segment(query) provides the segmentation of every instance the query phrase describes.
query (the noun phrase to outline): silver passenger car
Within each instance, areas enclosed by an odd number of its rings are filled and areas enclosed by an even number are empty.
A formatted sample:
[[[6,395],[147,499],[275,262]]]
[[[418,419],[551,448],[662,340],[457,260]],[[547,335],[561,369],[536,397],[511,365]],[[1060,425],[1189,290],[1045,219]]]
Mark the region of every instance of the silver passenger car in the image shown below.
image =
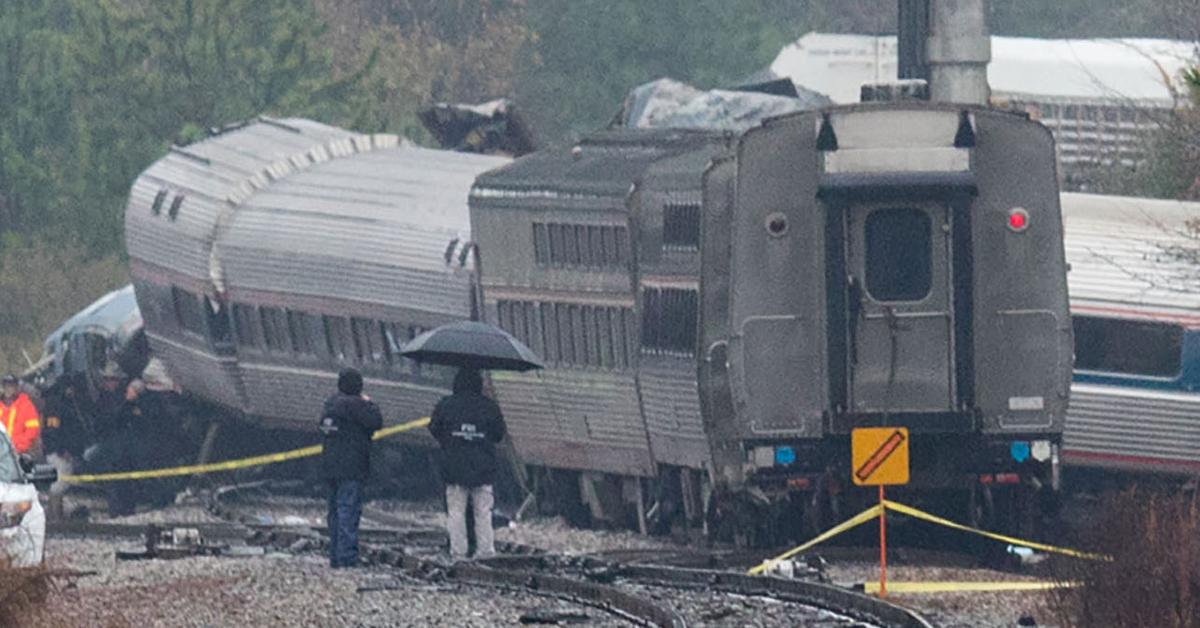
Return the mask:
[[[1188,477],[1200,472],[1200,292],[1194,260],[1197,245],[1191,221],[1200,215],[1200,204],[1152,199],[1063,194],[1063,205],[1072,312],[1075,330],[1075,373],[1064,438],[1064,462],[1071,467]]]
[[[134,185],[126,211],[126,236],[136,294],[153,354],[161,357],[181,386],[199,397],[280,427],[305,428],[344,365],[360,367],[392,422],[424,416],[447,387],[445,370],[421,367],[398,356],[399,345],[427,328],[471,316],[471,269],[447,261],[448,245],[469,239],[467,193],[476,175],[509,161],[502,158],[419,148],[395,136],[356,134],[307,120],[262,118],[186,147],[177,147],[142,174]]]

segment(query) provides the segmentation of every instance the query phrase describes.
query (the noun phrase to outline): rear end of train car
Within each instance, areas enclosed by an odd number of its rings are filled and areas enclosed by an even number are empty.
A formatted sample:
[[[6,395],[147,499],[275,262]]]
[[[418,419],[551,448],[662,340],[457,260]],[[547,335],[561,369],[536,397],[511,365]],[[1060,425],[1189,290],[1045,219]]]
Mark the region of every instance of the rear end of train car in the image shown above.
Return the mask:
[[[734,159],[714,163],[706,177],[701,299],[699,383],[719,497],[753,491],[761,502],[798,504],[818,528],[860,511],[875,494],[851,485],[850,434],[856,427],[899,426],[911,430],[911,482],[895,492],[897,498],[956,505],[951,514],[964,514],[977,523],[1023,528],[1031,522],[1036,496],[1052,502],[1072,367],[1072,340],[1053,140],[1046,128],[1021,116],[977,107],[912,102],[867,104],[774,119],[742,136]]]

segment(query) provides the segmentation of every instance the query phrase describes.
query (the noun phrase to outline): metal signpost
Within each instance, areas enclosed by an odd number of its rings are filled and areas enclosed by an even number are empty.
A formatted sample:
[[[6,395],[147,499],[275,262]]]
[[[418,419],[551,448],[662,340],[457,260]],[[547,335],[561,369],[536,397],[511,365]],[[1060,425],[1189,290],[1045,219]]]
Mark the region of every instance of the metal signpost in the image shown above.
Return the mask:
[[[909,483],[909,434],[907,428],[887,427],[856,429],[852,431],[852,481],[858,486],[879,486],[880,546],[880,596],[886,597],[886,526],[885,485],[903,485]]]

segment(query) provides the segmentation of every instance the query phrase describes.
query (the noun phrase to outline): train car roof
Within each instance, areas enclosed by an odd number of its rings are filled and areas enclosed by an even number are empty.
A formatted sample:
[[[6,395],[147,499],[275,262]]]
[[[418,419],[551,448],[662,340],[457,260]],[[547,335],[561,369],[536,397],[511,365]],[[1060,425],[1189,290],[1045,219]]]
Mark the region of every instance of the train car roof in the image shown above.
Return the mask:
[[[171,274],[178,281],[189,281],[193,288],[209,284],[214,240],[218,223],[228,209],[234,208],[255,191],[300,168],[354,151],[353,134],[338,128],[303,119],[274,119],[266,117],[219,132],[212,137],[181,147],[175,147],[145,170],[134,183],[126,206],[125,233],[127,248],[135,274],[140,266]]]
[[[383,303],[408,303],[412,308],[459,314],[466,306],[465,291],[454,288],[466,278],[449,281],[444,255],[451,240],[469,241],[468,193],[476,175],[509,161],[505,158],[430,149],[402,144],[322,162],[261,189],[243,202],[219,240],[219,257],[230,289],[277,291],[284,285],[289,293]]]
[[[587,196],[623,198],[649,165],[658,160],[710,146],[726,137],[726,132],[711,130],[675,129],[629,129],[619,128],[598,132],[585,137],[576,144],[547,149],[519,158],[509,165],[484,174],[477,179],[472,195],[477,198],[531,195],[545,198]]]
[[[1169,107],[1175,103],[1178,86],[1170,84],[1181,70],[1191,65],[1196,50],[1192,41],[1129,38],[1115,39],[1044,39],[993,35],[991,39],[992,59],[988,67],[988,78],[993,93],[999,97],[1036,99],[1048,101],[1151,105]],[[897,75],[897,40],[895,35],[866,35],[810,32],[783,48],[769,66],[766,76],[790,78],[794,83],[825,93],[838,103],[858,102],[862,85]]]
[[[1200,249],[1200,233],[1188,223],[1200,218],[1200,203],[1141,198],[1064,193],[1062,199],[1066,255],[1071,268],[1068,277],[1073,308],[1077,310],[1175,320],[1192,325],[1200,324],[1200,269],[1195,262]]]
[[[191,278],[205,292],[256,290],[384,302],[390,299],[409,302],[428,295],[430,306],[448,308],[456,315],[465,306],[462,294],[449,295],[467,280],[446,281],[443,255],[451,239],[469,239],[468,191],[476,175],[509,162],[508,158],[422,148],[394,135],[363,135],[308,120],[261,119],[171,152],[147,169],[135,184],[127,209],[126,235],[135,277],[141,268],[165,269],[175,277]],[[174,216],[170,207],[178,194],[185,197]]]

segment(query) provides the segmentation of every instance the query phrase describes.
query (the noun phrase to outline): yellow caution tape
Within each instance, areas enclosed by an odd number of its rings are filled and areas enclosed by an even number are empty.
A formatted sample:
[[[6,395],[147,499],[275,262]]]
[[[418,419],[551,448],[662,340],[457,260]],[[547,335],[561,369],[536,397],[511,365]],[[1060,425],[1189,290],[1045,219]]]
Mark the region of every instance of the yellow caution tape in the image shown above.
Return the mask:
[[[890,500],[884,500],[884,505],[890,510],[929,522],[962,531],[968,532],[996,540],[1037,550],[1091,560],[1112,560],[1109,556],[1039,543],[987,531],[960,524]]]
[[[944,581],[922,582],[896,582],[889,580],[887,584],[887,592],[901,594],[976,592],[1033,591],[1078,587],[1081,583],[1075,582],[1016,581],[1002,582],[956,582]],[[863,590],[867,593],[880,593],[880,583],[876,581],[863,583]]]
[[[807,542],[788,551],[778,556],[765,561],[749,570],[748,575],[758,575],[787,559],[844,532],[860,525],[877,517],[880,512],[880,505],[875,505]]]
[[[97,474],[66,475],[58,478],[62,481],[70,483],[85,483],[149,479],[203,474],[273,464],[318,455],[322,450],[321,444],[288,451],[214,463],[148,470]],[[426,417],[376,431],[373,436],[373,440],[379,440],[403,432],[429,425],[430,419]]]

